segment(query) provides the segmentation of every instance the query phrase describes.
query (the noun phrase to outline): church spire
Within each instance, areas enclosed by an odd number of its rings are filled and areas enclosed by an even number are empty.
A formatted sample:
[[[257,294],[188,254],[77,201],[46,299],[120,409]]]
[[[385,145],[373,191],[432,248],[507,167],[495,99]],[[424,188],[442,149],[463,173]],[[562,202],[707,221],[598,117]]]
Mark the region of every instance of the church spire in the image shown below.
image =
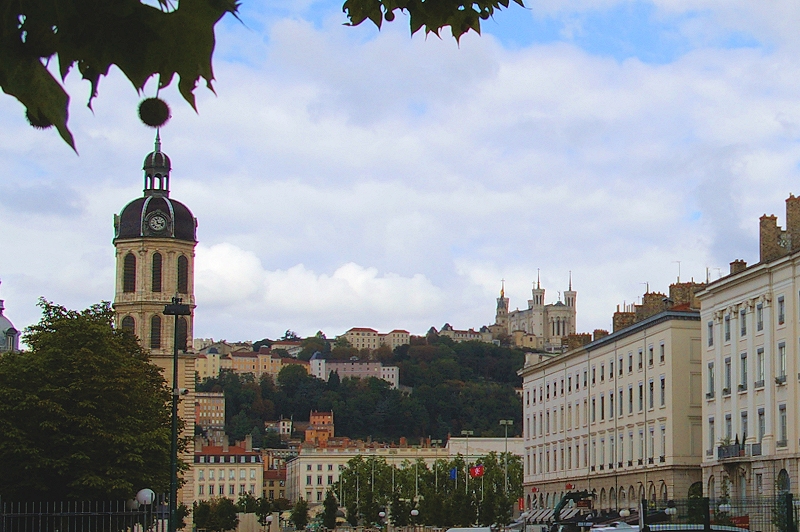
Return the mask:
[[[501,279],[501,285],[500,298],[504,298],[504,279]]]
[[[537,289],[540,289],[540,270],[541,269],[537,268]]]
[[[573,272],[569,271],[569,291],[572,291],[572,273]]]

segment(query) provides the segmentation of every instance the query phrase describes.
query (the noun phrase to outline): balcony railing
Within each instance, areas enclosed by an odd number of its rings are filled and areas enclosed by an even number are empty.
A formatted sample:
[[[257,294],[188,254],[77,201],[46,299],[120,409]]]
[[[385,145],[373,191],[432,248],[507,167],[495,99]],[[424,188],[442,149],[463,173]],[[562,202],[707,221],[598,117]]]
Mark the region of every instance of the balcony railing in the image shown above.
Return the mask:
[[[755,444],[736,444],[722,445],[717,448],[717,456],[718,460],[724,460],[733,458],[757,456],[761,456],[762,452],[762,446],[760,442]]]
[[[763,388],[765,383],[764,380],[757,380],[759,381],[755,381],[754,386],[756,388]]]

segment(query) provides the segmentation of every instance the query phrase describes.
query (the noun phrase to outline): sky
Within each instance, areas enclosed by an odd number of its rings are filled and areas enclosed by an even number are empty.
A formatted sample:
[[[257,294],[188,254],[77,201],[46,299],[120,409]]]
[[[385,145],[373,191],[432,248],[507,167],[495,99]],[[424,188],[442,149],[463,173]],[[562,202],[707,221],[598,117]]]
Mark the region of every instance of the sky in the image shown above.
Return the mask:
[[[484,23],[481,37],[471,32],[458,43],[448,36],[410,35],[407,18],[400,16],[380,30],[368,23],[348,28],[340,2],[303,0],[242,1],[240,21],[228,16],[218,23],[214,65],[216,94],[199,86],[196,114],[173,87],[160,93],[172,107],[172,119],[162,131],[163,150],[172,160],[171,197],[185,203],[198,219],[195,336],[233,341],[280,337],[288,328],[304,336],[321,330],[331,338],[355,326],[420,333],[447,323],[463,329],[492,323],[502,278],[511,308],[525,308],[538,274],[551,304],[567,289],[570,273],[577,296],[577,330],[610,329],[615,306],[638,301],[646,287],[666,293],[671,282],[719,278],[734,259],[758,262],[758,217],[774,213],[785,226],[784,198],[800,192],[800,4],[789,0],[528,0],[525,8],[514,5]],[[137,121],[137,102],[156,93],[152,82],[141,96],[116,69],[101,82],[93,113],[86,106],[90,88],[72,73],[64,83],[71,95],[70,122],[79,156],[53,132],[29,128],[21,104],[7,95],[0,96],[0,237],[0,299],[5,299],[5,313],[19,330],[39,320],[39,296],[76,310],[114,297],[113,215],[143,192],[142,160],[153,147],[154,132]]]

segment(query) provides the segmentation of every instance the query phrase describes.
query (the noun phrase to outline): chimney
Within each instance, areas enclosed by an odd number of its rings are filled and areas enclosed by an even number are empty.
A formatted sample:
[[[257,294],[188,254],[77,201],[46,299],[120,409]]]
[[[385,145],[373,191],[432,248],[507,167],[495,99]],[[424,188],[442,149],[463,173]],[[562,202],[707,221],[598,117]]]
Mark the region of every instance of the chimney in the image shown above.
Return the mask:
[[[247,434],[245,440],[245,450],[248,452],[252,452],[253,448],[253,439],[251,434]]]
[[[623,329],[635,323],[635,312],[628,312],[616,311],[613,316],[613,332]]]
[[[595,341],[599,339],[609,335],[609,331],[602,329],[595,329],[593,333],[593,338]]]
[[[800,250],[800,197],[796,197],[791,193],[786,200],[786,231],[789,244],[789,251],[792,252]]]
[[[222,442],[223,452],[225,453],[229,452],[229,442],[228,435],[226,434],[222,436]]]
[[[194,446],[195,452],[198,452],[203,450],[204,444],[204,438],[199,435],[194,437]]]
[[[780,245],[781,230],[777,223],[777,217],[774,215],[763,215],[760,219],[760,262],[770,262],[784,255],[785,251]]]
[[[741,272],[745,270],[747,266],[746,261],[739,259],[730,262],[730,275],[736,274]]]

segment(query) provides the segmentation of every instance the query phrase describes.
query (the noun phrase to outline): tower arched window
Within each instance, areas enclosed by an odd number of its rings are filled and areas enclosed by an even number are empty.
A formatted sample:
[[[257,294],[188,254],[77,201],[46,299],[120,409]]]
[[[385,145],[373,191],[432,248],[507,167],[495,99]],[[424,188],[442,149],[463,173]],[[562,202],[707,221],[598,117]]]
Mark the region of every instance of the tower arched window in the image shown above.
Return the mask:
[[[153,254],[152,261],[152,292],[162,292],[162,255],[157,252]]]
[[[156,315],[151,318],[150,329],[150,349],[159,349],[161,346],[161,337],[162,321],[160,316]]]
[[[135,334],[135,319],[131,316],[125,316],[122,320],[121,324],[122,330],[130,332],[130,333]]]
[[[178,256],[177,267],[177,289],[178,293],[184,294],[188,294],[188,260],[185,255]]]
[[[184,316],[180,316],[177,321],[177,346],[179,350],[186,351],[187,346],[188,332],[188,324],[187,320]]]
[[[134,254],[129,252],[124,258],[123,271],[123,292],[130,293],[136,291],[136,258]]]

